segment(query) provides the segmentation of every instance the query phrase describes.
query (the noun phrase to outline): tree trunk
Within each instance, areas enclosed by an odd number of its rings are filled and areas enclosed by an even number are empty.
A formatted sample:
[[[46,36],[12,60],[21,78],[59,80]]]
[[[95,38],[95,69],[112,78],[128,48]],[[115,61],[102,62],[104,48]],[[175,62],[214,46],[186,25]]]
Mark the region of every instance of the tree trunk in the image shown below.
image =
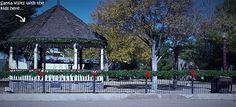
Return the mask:
[[[176,55],[174,50],[172,53],[172,70],[176,70]]]
[[[152,49],[151,50],[152,54],[151,52],[152,56],[151,54],[152,70],[153,72],[157,72],[158,64],[157,66],[158,61],[157,63],[158,58],[157,51],[157,43],[155,39],[153,39],[152,42]],[[153,76],[152,79],[152,89],[156,94],[157,92],[157,87],[158,89],[157,85],[158,87],[157,80],[157,76]]]
[[[178,63],[178,59],[179,51],[178,47],[175,47],[173,50],[173,68],[171,69],[176,70],[178,70],[178,65],[177,67]],[[173,79],[173,89],[177,89],[177,84],[178,80],[177,82],[177,76],[174,76]]]
[[[180,49],[179,47],[174,47],[173,50],[172,54],[173,60],[172,58],[173,62],[172,69],[174,70],[178,70],[179,69],[178,66],[178,60]]]
[[[107,71],[108,73],[109,69],[109,64],[110,66],[108,58],[106,51],[104,52],[105,60],[104,71]],[[106,81],[109,81],[109,76],[107,74],[106,79]]]
[[[157,51],[157,42],[154,40],[152,40],[152,44],[151,53],[151,60],[152,64],[151,62],[152,66],[152,71],[157,71],[157,67],[158,69],[157,64],[157,58],[158,60]]]

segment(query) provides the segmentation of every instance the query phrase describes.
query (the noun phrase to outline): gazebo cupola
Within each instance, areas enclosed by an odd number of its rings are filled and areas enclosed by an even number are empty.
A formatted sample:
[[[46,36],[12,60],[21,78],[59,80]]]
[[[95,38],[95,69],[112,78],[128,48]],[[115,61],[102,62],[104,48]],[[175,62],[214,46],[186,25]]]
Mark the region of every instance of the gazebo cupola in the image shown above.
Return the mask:
[[[57,5],[48,10],[40,15],[34,18],[23,26],[10,34],[8,41],[10,45],[9,66],[10,69],[16,69],[19,67],[14,67],[11,65],[13,60],[13,49],[17,50],[18,48],[26,46],[33,46],[32,51],[34,51],[34,69],[39,69],[38,58],[38,54],[40,54],[40,62],[44,62],[44,64],[40,63],[45,69],[45,53],[46,49],[50,46],[67,47],[73,47],[74,51],[74,60],[73,69],[82,68],[82,49],[92,47],[101,49],[101,61],[100,59],[101,70],[105,69],[104,68],[104,48],[106,44],[106,39],[89,28],[89,26],[62,6],[58,3]],[[79,64],[80,62],[79,68],[77,58],[79,52],[80,59]]]

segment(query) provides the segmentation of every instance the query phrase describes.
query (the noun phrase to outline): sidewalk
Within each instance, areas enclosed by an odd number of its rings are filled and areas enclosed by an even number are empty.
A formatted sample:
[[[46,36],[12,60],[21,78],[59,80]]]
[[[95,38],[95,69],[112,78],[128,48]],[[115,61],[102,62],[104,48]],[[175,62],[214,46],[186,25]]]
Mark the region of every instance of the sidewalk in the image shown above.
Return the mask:
[[[202,99],[211,100],[236,100],[236,94],[59,94],[56,93],[52,94],[0,94],[0,101],[105,101],[124,100],[128,100],[153,99],[195,99],[204,100]]]
[[[176,100],[178,99],[170,100],[166,100],[160,99],[162,100],[128,100],[108,101],[0,101],[1,107],[236,107],[236,102],[231,100]]]

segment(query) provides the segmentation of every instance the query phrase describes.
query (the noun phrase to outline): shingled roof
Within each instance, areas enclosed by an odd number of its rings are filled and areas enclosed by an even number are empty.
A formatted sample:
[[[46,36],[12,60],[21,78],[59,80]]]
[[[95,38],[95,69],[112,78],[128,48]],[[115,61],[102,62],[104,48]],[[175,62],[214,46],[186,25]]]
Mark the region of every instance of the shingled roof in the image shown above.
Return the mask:
[[[106,40],[103,36],[99,35],[95,32],[90,29],[88,25],[71,13],[66,9],[60,5],[56,5],[42,14],[36,17],[32,20],[23,26],[12,33],[10,34],[10,38],[7,40],[13,43],[24,42],[29,43],[72,43],[89,44],[87,43],[93,44],[97,43],[102,44],[104,44]]]

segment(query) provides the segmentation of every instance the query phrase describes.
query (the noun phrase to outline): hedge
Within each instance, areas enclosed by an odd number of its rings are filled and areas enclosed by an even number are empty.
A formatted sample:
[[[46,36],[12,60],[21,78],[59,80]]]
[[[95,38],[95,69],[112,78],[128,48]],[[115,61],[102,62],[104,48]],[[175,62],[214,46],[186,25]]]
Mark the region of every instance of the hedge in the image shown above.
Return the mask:
[[[126,78],[131,77],[140,78],[144,78],[145,76],[145,71],[143,70],[113,70],[111,71],[99,71],[98,70],[97,75],[107,76],[117,78]],[[230,71],[224,72],[224,71],[206,70],[198,70],[200,71],[196,71],[197,76],[202,77],[208,77],[223,76],[236,77],[236,71]],[[186,71],[165,71],[151,72],[151,75],[154,76],[158,76],[158,78],[171,78],[175,76],[180,77],[189,75],[189,71],[185,70]],[[92,70],[88,70],[81,72],[80,72],[73,70],[47,70],[49,71],[44,74],[49,75],[87,75],[92,75]],[[13,72],[5,71],[0,72],[0,77],[7,78],[5,77],[9,77],[9,75],[16,76],[21,76],[26,75],[37,76],[39,72],[39,70],[31,71],[26,70],[22,70],[22,71]]]

